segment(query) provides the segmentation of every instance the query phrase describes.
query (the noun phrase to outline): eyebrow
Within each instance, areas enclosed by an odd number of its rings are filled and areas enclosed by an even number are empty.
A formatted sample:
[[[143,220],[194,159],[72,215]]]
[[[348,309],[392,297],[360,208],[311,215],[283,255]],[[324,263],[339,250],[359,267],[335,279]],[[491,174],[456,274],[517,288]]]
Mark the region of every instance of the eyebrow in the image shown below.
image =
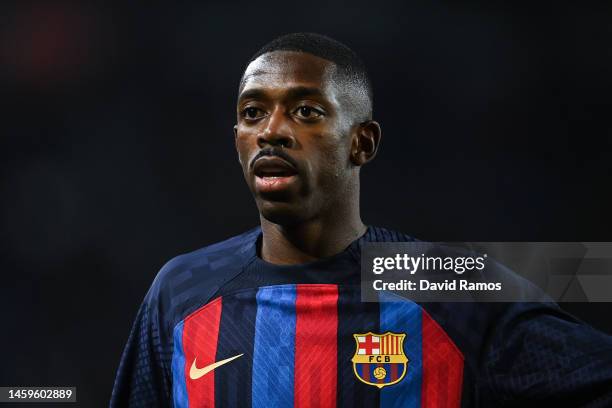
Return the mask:
[[[289,99],[297,99],[305,97],[314,96],[324,96],[322,91],[316,87],[312,87],[298,86],[289,89],[286,93],[285,97]],[[241,93],[239,97],[239,101],[246,99],[267,99],[267,94],[265,90],[261,88],[254,88],[245,91]]]

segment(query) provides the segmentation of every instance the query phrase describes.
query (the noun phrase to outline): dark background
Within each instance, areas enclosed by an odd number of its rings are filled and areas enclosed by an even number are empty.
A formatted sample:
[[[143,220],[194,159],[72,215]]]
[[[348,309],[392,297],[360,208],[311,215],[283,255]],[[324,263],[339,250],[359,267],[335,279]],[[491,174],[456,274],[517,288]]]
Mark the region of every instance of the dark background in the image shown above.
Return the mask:
[[[242,232],[258,223],[257,212],[242,178],[233,145],[237,83],[247,59],[265,42],[288,31],[316,31],[344,41],[362,56],[371,72],[375,89],[375,117],[383,126],[383,142],[379,157],[363,171],[363,221],[407,232],[421,239],[439,241],[612,241],[610,208],[612,59],[610,7],[551,4],[519,9],[498,3],[412,2],[223,2],[168,7],[50,2],[3,2],[0,7],[1,171],[0,185],[1,261],[1,385],[76,385],[81,406],[107,405],[118,361],[138,306],[158,269],[172,257]],[[609,304],[566,304],[567,309],[603,330],[612,333]]]

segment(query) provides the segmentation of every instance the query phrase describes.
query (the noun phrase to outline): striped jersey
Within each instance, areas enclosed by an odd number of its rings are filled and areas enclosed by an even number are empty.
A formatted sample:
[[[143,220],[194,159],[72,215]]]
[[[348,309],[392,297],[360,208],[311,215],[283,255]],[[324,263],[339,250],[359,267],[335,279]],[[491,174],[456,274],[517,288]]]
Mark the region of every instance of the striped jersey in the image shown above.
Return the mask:
[[[525,406],[545,402],[569,406],[612,406],[612,340],[549,303],[418,303],[383,293],[379,303],[363,303],[360,291],[360,256],[362,243],[412,241],[411,237],[377,227],[369,227],[366,233],[337,256],[302,265],[272,265],[258,257],[259,228],[217,244],[175,258],[162,268],[140,307],[121,360],[111,399],[111,406],[150,407],[398,407]]]

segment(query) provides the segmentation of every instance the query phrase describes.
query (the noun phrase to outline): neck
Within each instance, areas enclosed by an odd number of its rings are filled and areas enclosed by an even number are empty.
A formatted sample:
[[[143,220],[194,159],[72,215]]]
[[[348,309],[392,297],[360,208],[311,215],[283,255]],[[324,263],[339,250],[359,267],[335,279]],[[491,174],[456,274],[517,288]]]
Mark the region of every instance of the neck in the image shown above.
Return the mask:
[[[262,239],[261,256],[265,261],[275,264],[282,264],[286,265],[306,263],[338,254],[348,247],[353,241],[365,233],[366,227],[361,221],[358,208],[353,214],[344,214],[349,216],[343,216],[337,211],[329,217],[315,219],[295,225],[287,226],[275,224],[261,217]]]

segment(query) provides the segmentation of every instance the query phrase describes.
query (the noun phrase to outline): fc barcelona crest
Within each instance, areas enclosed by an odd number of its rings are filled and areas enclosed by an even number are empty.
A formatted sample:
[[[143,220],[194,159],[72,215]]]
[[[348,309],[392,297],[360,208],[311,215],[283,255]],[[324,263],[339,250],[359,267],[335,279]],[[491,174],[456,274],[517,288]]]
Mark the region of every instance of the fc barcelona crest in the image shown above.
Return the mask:
[[[370,385],[376,386],[380,389],[400,382],[404,377],[406,373],[408,359],[404,353],[403,344],[406,334],[398,334],[390,332],[379,334],[369,332],[364,334],[354,334],[356,345],[356,350],[352,359],[354,372],[358,379],[363,382]]]

